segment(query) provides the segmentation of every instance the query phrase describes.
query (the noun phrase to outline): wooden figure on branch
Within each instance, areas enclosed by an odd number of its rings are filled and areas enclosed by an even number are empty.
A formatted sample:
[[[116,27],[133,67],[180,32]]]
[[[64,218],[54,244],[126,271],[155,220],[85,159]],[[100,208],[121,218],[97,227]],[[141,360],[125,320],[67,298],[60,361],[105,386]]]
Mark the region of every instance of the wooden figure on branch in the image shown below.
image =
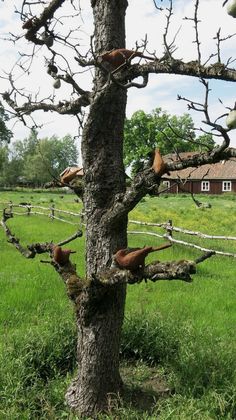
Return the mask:
[[[153,152],[154,156],[152,166],[152,168],[157,175],[161,177],[164,173],[167,173],[169,176],[169,173],[166,168],[166,164],[160,152],[159,148],[158,148]]]
[[[135,271],[141,268],[143,269],[145,265],[145,259],[148,254],[152,252],[159,251],[168,248],[173,245],[170,243],[165,243],[157,247],[147,246],[148,247],[129,249],[129,248],[118,250],[114,256],[114,259],[117,264],[120,268],[129,269],[127,270]]]
[[[30,18],[23,23],[22,28],[23,29],[29,30],[30,29],[33,27],[33,24],[35,17],[34,15],[32,18]]]
[[[97,61],[100,64],[105,64],[105,66],[108,64],[110,68],[107,68],[107,70],[115,70],[119,68],[121,66],[125,64],[130,62],[133,58],[137,57],[144,58],[150,60],[155,60],[155,58],[153,57],[147,56],[142,53],[138,51],[130,50],[123,48],[119,48],[121,49],[117,49],[106,52],[98,56]]]
[[[61,183],[66,184],[70,183],[80,172],[81,174],[81,168],[77,167],[67,167],[60,175],[60,179]]]
[[[77,252],[69,249],[63,249],[59,246],[55,245],[52,248],[52,252],[53,260],[58,264],[61,266],[63,266],[69,263],[69,260],[70,254],[75,253]]]

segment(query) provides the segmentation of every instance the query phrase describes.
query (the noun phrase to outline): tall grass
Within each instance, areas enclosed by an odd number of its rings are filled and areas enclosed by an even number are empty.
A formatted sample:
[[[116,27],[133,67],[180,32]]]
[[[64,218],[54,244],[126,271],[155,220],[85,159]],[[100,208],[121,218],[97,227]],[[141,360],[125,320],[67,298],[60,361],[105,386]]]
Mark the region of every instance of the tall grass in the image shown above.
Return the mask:
[[[154,284],[150,282],[129,286],[121,349],[121,358],[130,367],[128,382],[144,386],[151,374],[165,381],[171,393],[164,397],[156,394],[150,407],[141,408],[124,401],[106,416],[99,418],[144,419],[236,419],[236,343],[235,338],[236,310],[235,306],[236,288],[235,278],[236,260],[217,256],[206,261],[200,265],[192,283],[160,281]],[[76,333],[73,309],[65,294],[64,286],[50,266],[39,262],[40,258],[27,261],[8,243],[0,229],[0,248],[1,252],[0,279],[1,292],[0,311],[0,419],[23,419],[36,418],[45,419],[68,418],[73,419],[64,403],[64,394],[76,366]],[[212,209],[197,209],[187,196],[147,198],[131,213],[132,219],[161,222],[172,218],[174,225],[214,234],[236,235],[235,196],[200,197],[212,204]],[[75,227],[41,217],[30,217],[20,216],[9,221],[13,231],[23,240],[24,244],[40,241],[57,241],[70,235],[75,231]],[[47,206],[53,201],[57,206],[77,212],[79,207],[71,195],[40,194],[21,192],[17,193],[1,193],[0,201],[29,201]],[[180,259],[194,259],[201,255],[199,251],[174,245],[150,258],[163,260]],[[78,252],[71,257],[76,263],[79,274],[84,272],[83,239],[79,238],[69,246]],[[144,234],[139,236],[129,235],[129,246],[139,246],[162,242]],[[214,246],[236,253],[236,246],[231,242],[214,241]],[[213,247],[213,241],[204,241],[204,246]],[[203,240],[190,238],[198,243],[203,244]]]

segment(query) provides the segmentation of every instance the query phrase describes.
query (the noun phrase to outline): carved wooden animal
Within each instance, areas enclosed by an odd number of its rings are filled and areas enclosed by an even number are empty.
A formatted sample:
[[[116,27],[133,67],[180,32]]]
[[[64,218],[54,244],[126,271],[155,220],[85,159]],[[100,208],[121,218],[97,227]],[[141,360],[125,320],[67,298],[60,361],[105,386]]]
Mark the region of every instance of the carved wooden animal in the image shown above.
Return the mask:
[[[71,181],[75,178],[77,174],[81,169],[77,167],[72,168],[68,167],[70,168],[66,168],[60,175],[60,181],[63,183],[69,183]]]
[[[169,174],[166,168],[166,164],[163,159],[161,155],[160,150],[157,148],[154,152],[154,157],[153,161],[152,168],[157,175],[162,176],[164,173],[168,173]]]
[[[152,252],[159,251],[169,247],[173,245],[170,243],[166,243],[157,247],[149,247],[130,249],[127,248],[125,249],[118,250],[115,255],[114,258],[116,262],[120,268],[124,268],[129,270],[134,271],[140,268],[144,268],[145,264],[145,259],[148,254]]]
[[[54,261],[61,266],[62,266],[66,265],[69,261],[70,254],[77,252],[69,249],[63,249],[59,246],[55,245],[57,246],[53,246],[52,252]]]
[[[33,27],[33,23],[34,17],[33,17],[29,19],[23,23],[22,28],[23,29],[27,29],[27,30],[32,28]]]
[[[150,60],[155,60],[155,58],[148,56],[145,55],[138,51],[129,50],[124,48],[120,48],[122,49],[116,49],[111,51],[105,52],[106,53],[100,55],[97,60],[99,64],[108,63],[113,71],[114,70],[116,69],[127,62],[136,57],[139,57],[144,58]]]

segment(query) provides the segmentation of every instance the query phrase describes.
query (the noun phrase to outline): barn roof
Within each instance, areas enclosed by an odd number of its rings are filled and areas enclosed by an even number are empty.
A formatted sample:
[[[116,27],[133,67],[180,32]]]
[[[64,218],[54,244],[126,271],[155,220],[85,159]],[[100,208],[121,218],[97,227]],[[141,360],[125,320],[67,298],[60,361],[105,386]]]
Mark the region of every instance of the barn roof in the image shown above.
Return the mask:
[[[165,174],[165,178],[170,179],[175,179],[177,178],[188,179],[186,178],[198,180],[204,179],[213,180],[213,179],[217,180],[236,179],[236,158],[231,158],[228,160],[223,160],[217,163],[211,164],[207,164],[197,167],[198,168],[191,167],[177,171],[171,172],[170,176],[166,175]],[[179,153],[179,157],[175,154],[164,155],[164,159],[166,162],[171,161],[179,161],[182,159],[190,158],[199,152],[182,152],[184,153]]]

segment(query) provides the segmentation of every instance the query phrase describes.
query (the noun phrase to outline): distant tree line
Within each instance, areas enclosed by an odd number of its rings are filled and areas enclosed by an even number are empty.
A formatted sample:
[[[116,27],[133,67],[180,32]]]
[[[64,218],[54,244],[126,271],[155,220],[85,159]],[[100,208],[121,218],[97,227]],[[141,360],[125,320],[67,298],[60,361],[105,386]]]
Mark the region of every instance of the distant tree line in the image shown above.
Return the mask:
[[[68,166],[76,164],[78,157],[78,151],[75,143],[75,139],[71,136],[67,135],[62,138],[55,136],[48,138],[39,139],[36,131],[32,131],[27,139],[14,141],[10,145],[3,141],[0,145],[0,186],[23,186],[40,187],[54,178],[58,179],[60,173]]]
[[[54,178],[58,178],[59,174],[68,166],[76,164],[78,157],[78,151],[73,136],[67,135],[61,139],[56,136],[48,138],[39,139],[36,131],[32,130],[28,138],[13,142],[9,145],[12,134],[6,127],[7,115],[0,103],[0,134],[1,138],[0,147],[0,186],[29,185],[33,187],[39,187],[50,181]],[[125,163],[126,167],[131,167],[131,174],[133,175],[142,169],[149,158],[150,154],[155,148],[159,148],[162,155],[170,153],[177,153],[189,151],[205,151],[213,148],[215,144],[211,134],[202,134],[197,136],[192,118],[188,113],[181,116],[171,115],[159,108],[157,108],[150,113],[146,113],[141,110],[134,113],[130,119],[126,119],[125,124],[124,149]]]
[[[12,133],[7,127],[6,123],[8,119],[8,116],[5,111],[0,101],[0,172],[2,171],[3,167],[4,166],[7,159],[8,149],[8,144],[9,144],[12,137]]]

